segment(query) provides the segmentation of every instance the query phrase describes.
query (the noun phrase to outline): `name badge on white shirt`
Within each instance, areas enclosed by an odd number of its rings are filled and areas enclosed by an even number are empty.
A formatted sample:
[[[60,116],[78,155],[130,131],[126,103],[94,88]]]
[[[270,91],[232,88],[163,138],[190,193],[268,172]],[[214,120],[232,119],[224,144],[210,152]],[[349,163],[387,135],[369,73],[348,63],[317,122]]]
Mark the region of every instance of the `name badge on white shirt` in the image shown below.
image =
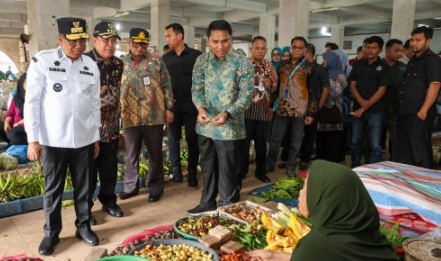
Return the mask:
[[[149,76],[145,76],[144,78],[143,76],[143,82],[144,86],[150,86],[151,85],[151,81]]]

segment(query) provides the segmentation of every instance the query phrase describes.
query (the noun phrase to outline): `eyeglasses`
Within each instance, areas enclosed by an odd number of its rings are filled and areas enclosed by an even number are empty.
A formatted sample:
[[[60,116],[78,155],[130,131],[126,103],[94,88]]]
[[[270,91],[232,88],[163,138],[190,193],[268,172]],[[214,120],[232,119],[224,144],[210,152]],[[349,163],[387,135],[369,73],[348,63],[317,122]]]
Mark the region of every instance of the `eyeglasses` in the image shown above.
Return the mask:
[[[87,39],[83,38],[75,40],[71,40],[67,39],[63,36],[63,37],[68,43],[70,47],[77,47],[75,46],[79,45],[83,47],[85,47],[87,43]]]
[[[297,49],[301,50],[305,49],[305,46],[297,46],[294,45],[290,47],[294,50]]]
[[[149,44],[143,43],[133,43],[132,41],[132,46],[137,49],[137,48],[141,47],[143,49],[147,49],[148,45]]]
[[[273,53],[272,56],[280,56],[280,53]]]

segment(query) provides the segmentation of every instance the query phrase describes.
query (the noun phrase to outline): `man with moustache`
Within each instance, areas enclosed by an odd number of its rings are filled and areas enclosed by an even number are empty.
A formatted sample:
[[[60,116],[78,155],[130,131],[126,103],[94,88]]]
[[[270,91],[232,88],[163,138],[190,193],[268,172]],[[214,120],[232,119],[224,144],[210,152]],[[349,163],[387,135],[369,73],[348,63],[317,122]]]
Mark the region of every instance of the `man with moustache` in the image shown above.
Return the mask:
[[[101,118],[100,113],[101,104],[100,97],[100,73],[96,64],[93,60],[83,54],[89,36],[86,30],[86,20],[79,18],[66,17],[57,19],[59,34],[57,38],[60,48],[40,51],[33,57],[27,75],[27,86],[24,110],[25,127],[29,142],[28,153],[28,158],[33,161],[42,160],[45,183],[44,206],[45,224],[43,229],[44,237],[39,247],[39,255],[53,255],[54,247],[60,242],[59,235],[62,229],[61,205],[67,170],[69,168],[75,193],[74,200],[76,215],[76,237],[83,240],[86,245],[95,246],[99,244],[99,239],[90,226],[90,205],[93,193],[92,187],[93,179],[92,171],[94,160],[99,154],[99,131]]]
[[[411,32],[410,48],[414,55],[408,62],[404,76],[402,87],[398,91],[398,102],[399,102],[397,127],[398,131],[397,161],[401,163],[413,165],[428,168],[433,168],[433,155],[431,143],[431,132],[433,123],[437,113],[435,103],[440,89],[441,77],[441,59],[429,48],[431,44],[433,35],[433,29],[426,27],[417,27]]]
[[[200,204],[193,209],[188,210],[188,214],[193,215],[215,213],[218,207],[238,202],[240,198],[238,185],[239,168],[243,141],[246,137],[244,114],[252,101],[254,85],[254,73],[253,66],[247,58],[232,48],[232,27],[226,20],[218,20],[210,23],[207,29],[207,35],[211,51],[202,55],[197,58],[193,71],[192,99],[198,111],[196,130],[199,135],[198,140],[204,184]],[[216,205],[216,200],[218,193],[220,198]]]
[[[98,173],[100,178],[100,190],[98,196],[99,201],[102,203],[102,210],[109,213],[110,216],[117,217],[123,217],[123,212],[116,202],[117,198],[114,192],[117,180],[117,157],[119,141],[119,126],[120,112],[119,107],[121,80],[123,69],[123,64],[122,60],[114,56],[116,49],[117,40],[121,40],[112,22],[102,22],[96,25],[93,35],[93,44],[95,48],[91,51],[85,54],[95,61],[100,71],[100,79],[101,117],[100,140],[100,153],[94,164],[93,173],[92,192],[96,189]],[[92,214],[91,225],[97,225],[96,219]],[[93,200],[91,204],[93,207]]]
[[[196,176],[199,157],[199,153],[196,130],[196,124],[198,112],[192,101],[192,96],[191,92],[192,84],[192,73],[194,65],[198,56],[203,53],[187,46],[184,42],[184,30],[181,24],[173,23],[166,27],[165,35],[168,45],[172,50],[163,56],[163,60],[170,74],[175,101],[174,110],[174,120],[168,127],[168,139],[169,153],[173,174],[173,182],[183,182],[183,177],[181,168],[180,149],[180,144],[182,132],[182,126],[185,126],[185,138],[188,145],[188,185],[191,187],[198,187],[198,181]]]

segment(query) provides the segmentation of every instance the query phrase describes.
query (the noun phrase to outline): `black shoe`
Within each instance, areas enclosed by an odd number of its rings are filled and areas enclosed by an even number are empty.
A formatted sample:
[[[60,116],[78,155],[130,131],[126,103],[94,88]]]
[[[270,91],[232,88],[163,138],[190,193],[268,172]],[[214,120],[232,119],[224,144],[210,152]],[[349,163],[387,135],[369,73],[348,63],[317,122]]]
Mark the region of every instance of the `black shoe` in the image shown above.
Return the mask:
[[[97,221],[94,215],[91,215],[90,222],[91,225],[96,225],[97,223]]]
[[[308,165],[306,162],[301,162],[299,167],[300,171],[301,169],[302,171],[307,169]]]
[[[78,229],[75,234],[75,235],[78,239],[82,239],[84,241],[85,245],[91,246],[95,246],[99,245],[99,239],[97,235],[92,231],[91,230],[80,232]]]
[[[278,165],[278,168],[282,169],[286,168],[286,162],[282,161],[280,161]]]
[[[176,184],[177,183],[183,182],[183,177],[181,167],[174,167],[172,173],[173,171],[173,180]]]
[[[138,193],[139,192],[134,193],[130,193],[122,192],[118,195],[118,199],[124,200],[137,195]]]
[[[123,212],[119,206],[117,205],[114,207],[108,207],[103,205],[102,208],[102,210],[109,213],[111,215],[109,216],[116,217],[122,217],[124,215]]]
[[[216,206],[212,207],[207,207],[209,208],[203,207],[202,208],[199,204],[198,206],[194,208],[187,211],[188,214],[192,216],[205,215],[215,214],[216,216],[218,213]]]
[[[188,180],[188,186],[191,187],[197,187],[198,185],[198,180],[196,179],[194,180]]]
[[[159,200],[161,196],[160,194],[150,194],[148,200],[148,201],[152,203],[152,202],[156,202],[159,201]]]
[[[44,237],[39,247],[39,254],[42,255],[48,256],[53,254],[54,250],[54,248],[59,242],[59,237]]]
[[[297,176],[297,174],[295,170],[294,169],[292,170],[287,170],[287,174],[288,178],[296,178]]]
[[[275,170],[275,168],[274,167],[270,168],[272,167],[267,167],[266,169],[266,173],[274,172]]]
[[[255,177],[261,181],[265,183],[271,183],[271,180],[264,174],[262,175],[256,175]]]

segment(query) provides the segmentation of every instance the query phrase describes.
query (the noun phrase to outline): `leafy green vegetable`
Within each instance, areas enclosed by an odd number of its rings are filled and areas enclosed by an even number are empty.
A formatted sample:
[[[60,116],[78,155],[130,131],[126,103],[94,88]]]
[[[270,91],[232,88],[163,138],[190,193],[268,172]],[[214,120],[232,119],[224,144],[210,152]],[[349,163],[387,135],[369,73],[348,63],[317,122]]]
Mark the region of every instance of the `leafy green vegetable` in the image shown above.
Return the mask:
[[[285,179],[277,180],[273,187],[267,192],[256,192],[252,193],[253,195],[260,194],[265,198],[259,199],[254,199],[253,197],[253,202],[258,203],[263,203],[275,199],[273,198],[286,199],[290,199],[294,197],[298,197],[300,191],[303,187],[305,178],[303,177],[297,177],[295,178],[289,178]]]
[[[409,237],[404,237],[400,235],[398,233],[400,229],[399,224],[399,222],[398,222],[390,229],[387,228],[387,223],[384,223],[380,229],[381,232],[385,235],[388,240],[394,247],[401,248],[403,247],[403,242],[407,239],[409,239]]]
[[[234,235],[234,241],[238,242],[238,243],[242,244],[247,251],[258,249],[263,249],[267,246],[266,237],[267,230],[260,225],[258,225],[258,222],[254,224],[242,225],[232,225],[227,228],[233,231]]]

